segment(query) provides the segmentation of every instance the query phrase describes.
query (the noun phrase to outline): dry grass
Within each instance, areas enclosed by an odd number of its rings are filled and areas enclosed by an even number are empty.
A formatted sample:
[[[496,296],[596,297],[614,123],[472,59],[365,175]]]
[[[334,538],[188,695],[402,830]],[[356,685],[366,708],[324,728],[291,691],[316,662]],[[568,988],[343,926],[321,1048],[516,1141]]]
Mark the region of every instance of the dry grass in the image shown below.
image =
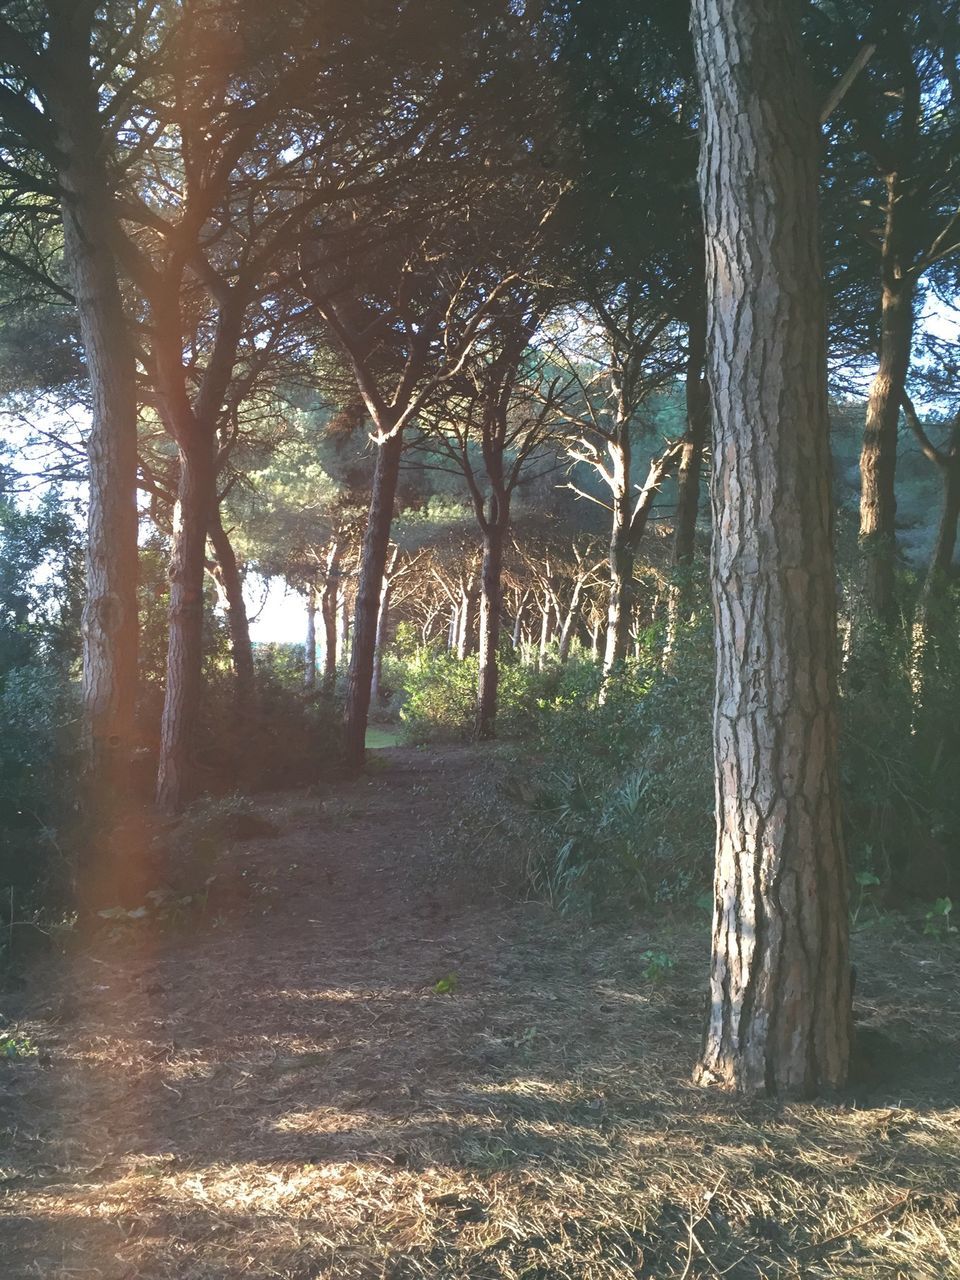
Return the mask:
[[[466,785],[477,754],[453,748],[442,753],[390,752],[391,767],[344,794],[276,802],[266,815],[283,830],[278,838],[237,843],[217,870],[265,886],[226,918],[165,931],[141,921],[116,942],[101,938],[6,1002],[44,1056],[0,1065],[0,1176],[3,1193],[2,1275],[12,1277],[197,1280],[244,1276],[307,1280],[620,1280],[625,1277],[885,1277],[960,1277],[960,1007],[956,951],[913,935],[869,934],[860,939],[858,996],[866,1047],[857,1093],[829,1105],[744,1103],[696,1090],[688,1082],[699,1030],[706,922],[639,924],[629,937],[611,928],[579,929],[533,905],[449,904],[425,888],[430,829]],[[653,982],[641,954],[651,946],[670,955],[675,967]],[[437,995],[436,981],[453,972],[457,990]]]

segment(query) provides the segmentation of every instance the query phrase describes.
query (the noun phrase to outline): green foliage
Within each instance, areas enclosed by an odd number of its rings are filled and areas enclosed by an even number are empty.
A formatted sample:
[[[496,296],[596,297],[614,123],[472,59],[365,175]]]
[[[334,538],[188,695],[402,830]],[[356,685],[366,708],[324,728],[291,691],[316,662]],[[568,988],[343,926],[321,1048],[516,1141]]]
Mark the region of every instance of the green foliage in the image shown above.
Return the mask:
[[[881,883],[871,896],[889,901],[907,897],[932,898],[956,885],[960,870],[960,791],[956,784],[960,762],[960,641],[957,624],[960,601],[939,601],[941,612],[928,642],[919,653],[911,622],[910,581],[901,584],[907,605],[903,622],[890,633],[862,618],[853,628],[851,649],[842,678],[841,776],[848,851],[854,868],[872,873]]]
[[[37,1048],[28,1036],[15,1033],[0,1036],[0,1060],[12,1061],[37,1056],[38,1052]]]
[[[939,941],[945,940],[948,936],[957,934],[957,927],[950,923],[953,906],[952,900],[945,896],[937,899],[932,908],[926,913],[923,931],[925,935],[934,937]]]
[[[644,963],[643,977],[652,982],[658,982],[675,967],[675,963],[668,953],[661,950],[647,949],[640,954],[640,958]]]
[[[77,764],[78,710],[71,678],[79,641],[81,570],[77,528],[71,514],[53,491],[36,508],[26,509],[0,496],[0,724],[0,889],[13,888],[19,901],[30,907],[55,888],[62,893],[69,876],[57,842],[56,830],[70,813],[75,794],[70,783]]]
[[[499,747],[477,784],[472,805],[457,814],[442,843],[441,874],[538,895],[564,911],[596,914],[682,900],[702,890],[709,882],[713,849],[713,784],[710,727],[712,653],[708,633],[695,626],[677,640],[669,675],[648,665],[628,664],[602,694],[599,666],[582,656],[541,671],[509,661],[502,667],[500,737],[523,741],[522,749]],[[410,662],[406,724],[423,738],[467,736],[475,698],[476,662],[423,652]]]
[[[417,649],[402,665],[395,666],[391,675],[403,688],[400,716],[406,739],[414,743],[469,740],[473,732],[478,682],[478,662],[475,655],[462,660],[436,646]],[[505,645],[501,651],[497,724],[498,736],[507,739],[526,737],[535,731],[540,710],[559,678],[557,671],[539,672],[518,662],[512,650]]]
[[[540,831],[540,854],[529,867],[531,886],[565,911],[596,913],[681,900],[704,888],[709,881],[713,846],[713,789],[709,723],[709,646],[702,634],[688,636],[669,676],[629,664],[598,702],[596,669],[583,664],[578,678],[561,687],[552,703],[543,705],[536,760],[514,785],[517,797],[529,796],[527,803]]]

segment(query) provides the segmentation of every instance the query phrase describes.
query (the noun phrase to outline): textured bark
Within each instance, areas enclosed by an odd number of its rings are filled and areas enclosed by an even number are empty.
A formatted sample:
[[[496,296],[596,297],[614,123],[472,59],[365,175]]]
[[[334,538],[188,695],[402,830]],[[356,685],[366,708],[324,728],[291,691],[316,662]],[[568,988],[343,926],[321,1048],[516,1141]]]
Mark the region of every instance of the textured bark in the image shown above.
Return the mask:
[[[364,765],[366,728],[369,710],[381,586],[387,557],[403,442],[402,433],[398,432],[383,443],[378,449],[366,530],[363,543],[355,613],[353,645],[349,673],[344,725],[344,759],[348,768],[359,769]]]
[[[479,677],[475,733],[479,739],[492,738],[495,734],[499,677],[498,653],[502,612],[502,578],[503,554],[506,526],[502,521],[492,521],[484,531],[481,576],[481,595],[479,637]]]
[[[847,1074],[851,1023],[847,903],[837,767],[836,628],[822,284],[817,241],[818,129],[800,46],[800,6],[790,0],[693,0],[693,32],[705,114],[700,173],[707,249],[708,370],[715,421],[712,496],[715,524],[712,576],[717,646],[715,745],[718,831],[710,1002],[698,1079],[741,1090],[803,1094],[843,1085]]]
[[[224,609],[230,641],[237,707],[243,716],[255,714],[257,701],[255,667],[248,618],[244,599],[242,578],[230,538],[223,526],[218,504],[214,496],[208,532],[216,560],[214,574]]]
[[[337,602],[339,597],[342,550],[341,540],[335,537],[329,545],[324,586],[321,598],[321,613],[324,631],[324,658],[323,689],[328,694],[333,691],[335,683],[338,657],[337,612]]]
[[[138,574],[136,489],[137,411],[135,359],[119,288],[113,242],[119,233],[111,205],[101,143],[96,98],[90,75],[89,49],[59,21],[50,44],[61,92],[51,95],[50,109],[58,134],[65,259],[77,307],[91,398],[91,422],[88,442],[89,476],[85,593],[82,625],[84,726],[94,776],[109,790],[122,786],[134,741],[137,682],[137,582]]]
[[[881,262],[882,312],[879,364],[869,394],[860,464],[861,482],[860,535],[864,556],[864,581],[867,600],[879,618],[890,623],[895,615],[894,581],[896,516],[895,478],[899,414],[909,368],[913,329],[913,277],[908,268],[904,228],[905,213],[898,174],[886,176],[887,204]]]
[[[195,778],[192,759],[194,732],[202,685],[203,585],[206,540],[215,498],[215,473],[212,437],[200,432],[191,444],[180,443],[180,475],[173,525],[173,540],[169,572],[170,591],[165,699],[161,727],[161,740],[157,792],[157,806],[164,812],[176,812],[188,797]]]

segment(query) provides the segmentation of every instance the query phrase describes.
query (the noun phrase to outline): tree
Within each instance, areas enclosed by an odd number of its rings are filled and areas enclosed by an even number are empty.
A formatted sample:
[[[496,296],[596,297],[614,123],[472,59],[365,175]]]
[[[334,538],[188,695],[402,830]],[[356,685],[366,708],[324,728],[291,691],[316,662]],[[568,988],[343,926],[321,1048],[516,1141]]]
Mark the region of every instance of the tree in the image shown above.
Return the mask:
[[[607,297],[596,297],[591,307],[577,319],[576,328],[561,346],[573,393],[564,398],[564,412],[569,428],[568,454],[573,461],[589,466],[605,487],[605,499],[599,499],[572,484],[576,492],[608,509],[610,516],[608,615],[603,669],[607,676],[626,659],[629,644],[634,602],[634,569],[637,551],[646,530],[656,494],[683,454],[683,442],[668,442],[650,460],[643,485],[635,485],[633,461],[641,411],[654,392],[670,384],[684,364],[678,330],[674,323],[670,292],[646,281],[615,285]],[[579,331],[579,342],[570,340]]]
[[[535,49],[523,27],[494,5],[489,28],[476,22],[458,36],[463,48],[435,44],[430,56],[439,65],[418,70],[424,81],[417,90],[419,124],[399,156],[404,162],[384,189],[349,209],[339,227],[318,227],[304,254],[304,284],[308,295],[351,366],[379,446],[361,559],[345,715],[344,754],[348,768],[362,767],[381,593],[406,431],[430,403],[460,376],[473,349],[497,325],[499,300],[534,262],[560,186],[536,148],[542,141],[532,128],[546,108],[530,56]],[[472,67],[478,37],[491,71],[469,95],[460,88],[452,101],[449,92],[454,67]],[[416,164],[410,165],[408,147],[414,147]]]
[[[879,264],[879,314],[872,339],[877,365],[869,390],[861,455],[860,535],[864,553],[866,599],[876,615],[889,626],[895,616],[894,574],[896,545],[896,463],[900,412],[910,369],[918,305],[929,273],[960,248],[960,218],[953,170],[960,136],[960,6],[953,0],[865,5],[856,0],[845,0],[839,5],[813,7],[811,36],[820,58],[830,53],[828,73],[837,76],[848,66],[859,71],[845,86],[830,132],[829,164],[847,190],[847,204],[856,208],[856,217],[844,216],[858,242],[873,249],[874,272]],[[847,262],[858,257],[857,245],[846,245]]]
[[[117,250],[119,225],[111,199],[105,131],[122,111],[122,92],[109,93],[105,85],[121,60],[128,38],[137,36],[141,14],[135,9],[129,24],[117,13],[101,47],[94,49],[95,3],[52,0],[0,19],[0,63],[5,71],[0,89],[0,171],[6,188],[6,207],[23,205],[34,224],[49,215],[50,200],[59,204],[69,288],[77,306],[91,396],[91,423],[87,442],[90,487],[87,511],[86,588],[83,622],[83,701],[92,775],[105,795],[120,792],[133,747],[137,666],[136,365],[121,293]]]
[[[749,1092],[809,1093],[845,1083],[851,1032],[847,905],[837,764],[836,630],[823,302],[816,213],[819,144],[817,113],[800,46],[799,5],[790,0],[693,0],[693,30],[704,115],[700,174],[706,241],[709,382],[714,405],[713,500],[716,522],[712,587],[716,621],[717,677],[714,732],[718,825],[710,1004],[697,1079]]]
[[[494,737],[499,673],[498,652],[501,625],[504,552],[514,493],[530,468],[556,469],[556,450],[549,450],[548,441],[558,426],[557,406],[565,380],[530,348],[540,320],[537,304],[525,288],[504,293],[483,343],[478,343],[452,396],[440,406],[433,437],[440,450],[450,458],[463,474],[481,536],[479,647],[478,682],[475,733],[479,739]]]

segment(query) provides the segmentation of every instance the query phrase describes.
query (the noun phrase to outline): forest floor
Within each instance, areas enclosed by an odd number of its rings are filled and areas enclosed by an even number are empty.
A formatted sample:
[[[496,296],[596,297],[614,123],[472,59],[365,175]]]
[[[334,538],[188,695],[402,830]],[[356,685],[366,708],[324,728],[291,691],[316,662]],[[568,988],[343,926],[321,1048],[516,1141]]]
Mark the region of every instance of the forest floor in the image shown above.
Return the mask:
[[[486,761],[477,748],[384,749],[365,779],[256,800],[257,819],[217,854],[202,910],[113,920],[3,993],[0,1076],[0,1273],[9,1280],[217,1280],[243,1276],[306,1280],[611,1280],[615,1278],[960,1277],[960,988],[956,947],[901,928],[857,932],[857,1004],[864,1047],[856,1089],[828,1104],[735,1101],[689,1084],[700,1028],[708,927],[705,917],[638,919],[632,928],[576,924],[539,905],[467,895],[435,873],[435,847]]]

